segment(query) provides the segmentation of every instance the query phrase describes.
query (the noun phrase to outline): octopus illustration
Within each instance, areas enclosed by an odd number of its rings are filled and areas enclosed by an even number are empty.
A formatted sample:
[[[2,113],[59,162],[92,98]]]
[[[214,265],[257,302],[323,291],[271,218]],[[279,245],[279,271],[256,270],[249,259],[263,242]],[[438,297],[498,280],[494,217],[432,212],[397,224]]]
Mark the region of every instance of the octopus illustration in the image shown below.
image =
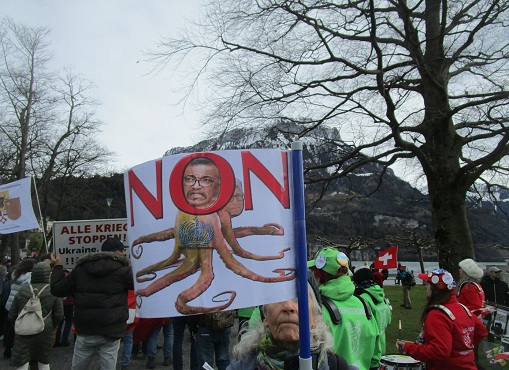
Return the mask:
[[[230,306],[236,296],[236,292],[232,290],[219,293],[212,300],[221,304],[210,307],[192,306],[187,304],[202,294],[211,284],[214,278],[212,263],[213,249],[218,253],[225,266],[238,275],[251,280],[270,283],[275,282],[289,281],[295,278],[295,268],[280,268],[273,270],[276,276],[262,276],[250,270],[234,258],[234,255],[244,258],[261,261],[281,259],[289,248],[284,249],[275,255],[263,256],[251,253],[242,248],[238,242],[237,238],[252,235],[284,235],[284,230],[282,226],[275,223],[268,223],[261,227],[249,226],[237,228],[232,227],[231,218],[240,214],[243,210],[243,204],[235,209],[235,197],[243,202],[241,188],[237,187],[230,205],[213,214],[197,216],[180,211],[177,215],[175,227],[152,234],[140,237],[133,242],[131,252],[132,257],[140,258],[143,251],[143,243],[166,240],[174,238],[175,244],[172,254],[166,259],[145,268],[136,273],[136,280],[140,282],[153,281],[157,276],[157,272],[172,268],[172,271],[154,281],[148,286],[135,292],[138,297],[138,305],[141,305],[141,297],[151,295],[178,281],[182,280],[200,270],[200,276],[193,286],[181,292],[178,296],[175,303],[177,311],[184,315],[212,312],[222,310]]]

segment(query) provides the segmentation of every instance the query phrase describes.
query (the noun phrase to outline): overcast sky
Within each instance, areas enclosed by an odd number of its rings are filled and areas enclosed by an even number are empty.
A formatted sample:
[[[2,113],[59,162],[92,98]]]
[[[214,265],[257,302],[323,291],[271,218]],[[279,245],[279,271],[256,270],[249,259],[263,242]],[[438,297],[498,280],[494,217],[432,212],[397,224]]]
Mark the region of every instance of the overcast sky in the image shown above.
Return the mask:
[[[165,36],[172,34],[198,16],[200,0],[76,0],[72,1],[50,0],[0,0],[0,15],[11,17],[15,22],[30,26],[45,26],[51,29],[48,41],[54,54],[51,67],[57,69],[69,66],[77,73],[94,83],[96,87],[94,97],[102,103],[97,110],[97,118],[104,122],[101,140],[111,150],[117,153],[116,160],[111,169],[122,171],[137,164],[161,157],[168,148],[191,145],[201,139],[197,129],[198,117],[195,107],[189,106],[185,109],[175,106],[176,98],[170,91],[175,87],[176,80],[163,75],[147,76],[150,65],[142,61],[146,50],[153,47]]]

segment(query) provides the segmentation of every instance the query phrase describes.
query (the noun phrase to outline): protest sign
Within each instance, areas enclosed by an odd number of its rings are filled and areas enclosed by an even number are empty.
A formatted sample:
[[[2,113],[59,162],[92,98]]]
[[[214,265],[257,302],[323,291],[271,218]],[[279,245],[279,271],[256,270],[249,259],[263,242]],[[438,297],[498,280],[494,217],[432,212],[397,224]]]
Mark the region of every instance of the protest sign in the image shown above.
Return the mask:
[[[135,291],[141,317],[170,317],[246,307],[296,298],[295,248],[291,196],[292,190],[291,169],[289,162],[290,152],[277,150],[240,150],[173,155],[139,165],[126,172],[124,178],[131,260],[135,277]]]
[[[5,184],[0,185],[0,234],[8,234],[33,229],[39,228],[39,226],[33,210],[31,198],[31,178],[28,177],[23,179]]]
[[[53,249],[61,261],[64,268],[69,269],[74,268],[77,259],[85,254],[100,251],[102,243],[108,238],[116,237],[122,241],[127,246],[127,220],[125,219],[107,219],[89,220],[55,221],[53,224]]]

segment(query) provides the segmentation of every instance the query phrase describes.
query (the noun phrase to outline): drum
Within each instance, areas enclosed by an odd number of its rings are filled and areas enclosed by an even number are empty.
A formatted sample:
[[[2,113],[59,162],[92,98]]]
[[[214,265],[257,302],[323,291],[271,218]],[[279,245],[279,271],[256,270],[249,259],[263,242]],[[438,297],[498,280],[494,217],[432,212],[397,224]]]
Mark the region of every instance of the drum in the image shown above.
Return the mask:
[[[379,370],[409,370],[411,369],[416,370],[421,370],[425,369],[424,363],[418,361],[407,355],[393,354],[395,355],[385,355],[381,357]]]

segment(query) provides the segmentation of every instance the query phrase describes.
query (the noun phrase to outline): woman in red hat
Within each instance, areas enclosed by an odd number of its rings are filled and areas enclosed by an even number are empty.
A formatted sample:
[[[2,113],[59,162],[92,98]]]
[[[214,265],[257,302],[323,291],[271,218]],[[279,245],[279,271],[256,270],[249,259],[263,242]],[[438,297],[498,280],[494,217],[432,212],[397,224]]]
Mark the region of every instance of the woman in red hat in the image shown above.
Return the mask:
[[[409,355],[417,360],[426,362],[427,370],[446,369],[454,369],[477,370],[474,359],[474,346],[480,343],[489,333],[483,323],[464,306],[458,303],[455,293],[456,284],[452,276],[447,270],[438,269],[426,274],[418,274],[419,278],[427,282],[427,303],[420,318],[423,324],[422,343],[416,343],[408,341],[397,340],[396,344],[399,351]]]

